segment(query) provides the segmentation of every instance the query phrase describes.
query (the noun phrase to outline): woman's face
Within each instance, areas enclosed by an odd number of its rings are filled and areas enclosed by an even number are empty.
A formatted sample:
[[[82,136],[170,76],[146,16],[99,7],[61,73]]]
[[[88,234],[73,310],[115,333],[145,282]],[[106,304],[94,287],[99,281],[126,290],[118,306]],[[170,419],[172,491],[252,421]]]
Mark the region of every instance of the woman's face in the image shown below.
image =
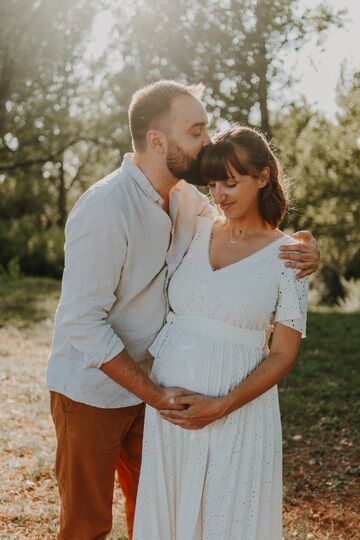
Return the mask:
[[[233,219],[237,219],[258,214],[258,206],[259,190],[266,185],[267,181],[266,174],[262,174],[260,178],[255,178],[249,175],[243,175],[239,173],[230,165],[227,166],[231,176],[227,179],[220,181],[209,182],[209,186],[210,192],[216,205],[220,206],[226,217]]]

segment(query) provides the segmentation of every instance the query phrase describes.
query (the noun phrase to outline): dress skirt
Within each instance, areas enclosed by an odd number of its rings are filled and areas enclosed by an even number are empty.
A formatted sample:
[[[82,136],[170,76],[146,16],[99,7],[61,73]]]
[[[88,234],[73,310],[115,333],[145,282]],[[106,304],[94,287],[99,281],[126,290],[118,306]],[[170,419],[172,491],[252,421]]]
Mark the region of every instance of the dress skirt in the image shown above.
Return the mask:
[[[142,465],[135,518],[134,540],[282,540],[281,516],[282,496],[282,439],[277,387],[273,388],[240,409],[200,430],[187,430],[163,420],[155,409],[147,406],[146,410]],[[153,380],[164,386],[179,386],[213,397],[225,395],[248,376],[266,356],[264,332],[240,329],[221,322],[199,317],[178,317],[172,315],[150,350],[155,357],[152,373]]]

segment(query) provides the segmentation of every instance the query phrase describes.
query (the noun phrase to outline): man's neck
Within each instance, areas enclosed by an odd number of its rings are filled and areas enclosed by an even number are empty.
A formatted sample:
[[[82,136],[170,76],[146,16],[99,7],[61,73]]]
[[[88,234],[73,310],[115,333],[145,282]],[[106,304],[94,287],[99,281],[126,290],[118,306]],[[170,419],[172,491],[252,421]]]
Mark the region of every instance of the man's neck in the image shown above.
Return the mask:
[[[164,201],[164,209],[168,208],[169,200],[169,194],[172,188],[180,181],[172,175],[169,171],[163,168],[152,158],[146,155],[135,152],[129,156],[133,163],[139,168],[162,198]]]

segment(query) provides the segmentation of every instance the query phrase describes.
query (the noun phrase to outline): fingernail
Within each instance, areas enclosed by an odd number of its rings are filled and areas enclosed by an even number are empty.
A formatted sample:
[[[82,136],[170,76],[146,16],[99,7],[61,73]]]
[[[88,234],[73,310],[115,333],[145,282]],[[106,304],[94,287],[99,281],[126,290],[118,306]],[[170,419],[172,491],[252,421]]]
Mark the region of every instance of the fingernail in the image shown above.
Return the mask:
[[[286,267],[290,267],[293,265],[291,263],[287,262],[286,265]]]

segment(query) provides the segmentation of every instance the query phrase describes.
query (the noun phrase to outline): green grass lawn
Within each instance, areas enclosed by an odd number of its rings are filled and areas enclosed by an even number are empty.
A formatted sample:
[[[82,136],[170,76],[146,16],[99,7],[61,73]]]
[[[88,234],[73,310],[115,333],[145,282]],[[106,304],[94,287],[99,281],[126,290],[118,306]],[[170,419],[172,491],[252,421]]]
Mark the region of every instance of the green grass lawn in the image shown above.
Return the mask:
[[[352,428],[354,437],[359,426],[360,384],[360,372],[359,368],[360,352],[360,313],[312,312],[308,318],[308,337],[302,341],[301,351],[292,371],[282,382],[280,387],[283,421],[289,433],[294,434],[300,430],[311,427],[315,429],[320,425],[325,429],[338,431],[347,426]]]

